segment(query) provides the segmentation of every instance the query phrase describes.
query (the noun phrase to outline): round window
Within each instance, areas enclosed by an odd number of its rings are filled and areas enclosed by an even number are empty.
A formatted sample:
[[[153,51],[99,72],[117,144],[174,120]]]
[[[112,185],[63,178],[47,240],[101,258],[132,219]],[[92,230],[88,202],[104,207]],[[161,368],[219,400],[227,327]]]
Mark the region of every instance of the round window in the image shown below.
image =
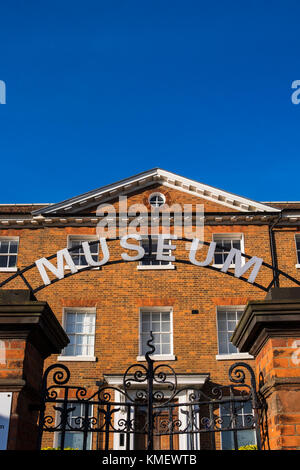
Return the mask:
[[[165,200],[166,200],[164,195],[160,193],[152,193],[149,197],[149,202],[151,206],[156,208],[162,206],[164,203],[165,205]]]

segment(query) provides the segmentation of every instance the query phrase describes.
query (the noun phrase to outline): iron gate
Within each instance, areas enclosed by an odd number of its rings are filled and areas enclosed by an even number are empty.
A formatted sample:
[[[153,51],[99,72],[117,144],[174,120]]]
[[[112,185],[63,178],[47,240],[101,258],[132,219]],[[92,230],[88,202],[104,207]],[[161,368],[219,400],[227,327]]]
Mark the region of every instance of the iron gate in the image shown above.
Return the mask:
[[[42,439],[45,433],[52,433],[56,446],[63,450],[69,447],[70,441],[74,443],[74,434],[79,448],[104,450],[115,449],[155,449],[181,450],[215,449],[220,447],[220,437],[236,451],[242,444],[246,444],[247,437],[253,436],[259,451],[261,447],[259,423],[259,410],[261,406],[256,390],[255,374],[247,363],[238,362],[231,366],[228,372],[229,382],[226,386],[211,384],[206,391],[192,387],[178,388],[176,374],[171,366],[164,364],[156,365],[150,356],[156,350],[152,344],[153,335],[147,343],[150,349],[145,355],[147,365],[135,364],[128,367],[123,377],[122,387],[116,387],[99,384],[96,392],[90,394],[86,388],[69,385],[70,370],[64,364],[53,364],[46,370],[43,378],[42,395],[39,422],[39,437],[38,448],[41,448]],[[48,383],[51,375],[52,383]]]

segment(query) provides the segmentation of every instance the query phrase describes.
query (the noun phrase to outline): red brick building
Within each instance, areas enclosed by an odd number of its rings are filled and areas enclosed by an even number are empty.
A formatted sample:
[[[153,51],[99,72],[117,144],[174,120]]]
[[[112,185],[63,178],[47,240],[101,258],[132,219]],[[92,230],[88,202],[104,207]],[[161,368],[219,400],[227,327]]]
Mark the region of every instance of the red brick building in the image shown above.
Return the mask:
[[[169,364],[176,371],[179,385],[204,390],[215,384],[228,384],[228,367],[237,361],[243,361],[255,368],[255,361],[249,354],[239,352],[229,340],[248,301],[263,300],[270,286],[291,287],[296,285],[293,281],[283,276],[278,280],[273,270],[262,264],[253,282],[248,282],[255,264],[244,272],[236,272],[237,257],[222,271],[228,254],[234,249],[246,254],[248,258],[242,257],[240,271],[248,260],[256,257],[269,265],[275,266],[300,282],[300,202],[257,202],[177,175],[160,169],[154,169],[56,204],[24,204],[0,205],[0,283],[36,261],[48,257],[65,248],[76,248],[70,252],[76,270],[63,258],[63,278],[57,282],[57,272],[52,272],[44,265],[49,281],[46,288],[39,269],[32,269],[25,273],[25,281],[18,275],[2,288],[23,289],[27,281],[39,300],[46,301],[69,336],[70,344],[57,356],[50,356],[45,366],[58,362],[67,365],[71,373],[71,383],[94,390],[98,381],[122,389],[122,374],[133,363],[145,364],[145,354],[149,349],[146,343],[153,331],[155,351],[152,357],[157,363]],[[156,217],[157,234],[151,234],[151,243],[144,227],[149,228],[150,218],[139,231],[142,239],[129,241],[144,248],[144,256],[137,261],[121,262],[123,253],[133,257],[137,252],[121,246],[119,238],[107,242],[110,257],[107,263],[87,269],[87,259],[81,243],[97,241],[101,221],[110,226],[108,236],[112,239],[113,222],[117,221],[116,237],[120,237],[119,229],[137,220],[141,206]],[[176,221],[186,227],[185,239],[189,230],[195,231],[198,213],[203,207],[203,241],[207,244],[198,250],[195,259],[204,264],[212,241],[218,243],[208,266],[198,266],[189,259],[191,243],[179,238],[160,242],[162,234],[176,234]],[[216,437],[216,448],[232,448],[232,433],[218,433]],[[43,446],[59,446],[59,433],[44,433]],[[80,433],[66,433],[67,445],[80,448],[82,440]],[[255,434],[250,430],[239,434],[240,444],[255,444]],[[104,256],[98,244],[89,245],[91,258],[96,263]],[[188,436],[178,434],[174,447],[181,449],[189,449]],[[117,432],[111,439],[110,448],[124,449],[124,441]],[[102,447],[92,435],[88,440],[88,448]],[[200,438],[193,443],[196,448],[205,448],[205,439]],[[130,447],[143,448],[143,441],[135,439]],[[162,436],[155,442],[158,449],[166,445]],[[161,222],[163,212],[170,224],[169,228]],[[109,211],[100,213],[99,205],[107,205]],[[125,195],[127,208],[131,207],[132,213],[124,213]],[[156,259],[159,249],[166,259]],[[182,395],[178,399],[186,402],[188,395]],[[282,369],[289,367],[282,361]],[[77,408],[71,417],[76,418]],[[169,213],[165,207],[172,207]]]

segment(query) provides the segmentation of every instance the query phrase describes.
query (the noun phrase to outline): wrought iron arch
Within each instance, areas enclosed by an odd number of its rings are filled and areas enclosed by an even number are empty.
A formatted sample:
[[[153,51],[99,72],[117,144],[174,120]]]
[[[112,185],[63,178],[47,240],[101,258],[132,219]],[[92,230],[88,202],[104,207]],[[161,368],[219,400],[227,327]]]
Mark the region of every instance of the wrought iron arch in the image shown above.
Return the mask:
[[[263,261],[261,265],[272,271],[272,281],[266,286],[253,281],[252,285],[266,292],[274,285],[277,279],[281,276],[289,280],[298,286],[300,286],[300,281],[296,279],[287,273]],[[49,285],[42,284],[35,288],[33,287],[25,276],[25,273],[37,267],[34,262],[32,264],[20,270],[19,268],[16,273],[15,273],[0,283],[0,288],[1,288],[8,284],[19,276],[33,295]],[[70,277],[85,271],[93,270],[95,266],[87,266],[80,269],[75,273],[70,272],[65,274],[63,279]],[[101,268],[112,265],[123,263],[129,263],[137,261],[125,261],[122,259],[109,261]],[[184,259],[176,259],[176,263],[189,265],[198,268],[189,261]],[[207,265],[202,268],[215,271],[220,273],[220,269],[212,265]],[[70,252],[74,251],[81,247],[80,244],[67,249]],[[113,238],[107,238],[106,241],[109,242],[120,240],[122,237],[117,237]],[[182,237],[177,239],[179,241],[190,242],[193,240]],[[100,241],[98,240],[87,242],[91,246],[96,244],[99,245]],[[247,259],[251,259],[253,257],[241,252],[241,256]],[[228,271],[222,273],[236,278],[233,272]],[[241,276],[237,279],[248,283],[248,278]],[[45,258],[48,260],[55,259],[56,253]],[[50,285],[52,285],[62,279],[53,279]],[[211,243],[203,241],[202,244],[209,246]]]

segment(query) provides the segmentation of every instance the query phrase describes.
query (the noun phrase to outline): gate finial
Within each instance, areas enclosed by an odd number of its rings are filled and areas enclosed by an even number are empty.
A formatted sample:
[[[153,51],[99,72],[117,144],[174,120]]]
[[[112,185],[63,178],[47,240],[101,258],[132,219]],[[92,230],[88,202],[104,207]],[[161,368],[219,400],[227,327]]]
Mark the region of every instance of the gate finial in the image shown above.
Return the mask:
[[[152,331],[150,331],[150,338],[147,342],[147,344],[151,349],[145,353],[145,357],[147,362],[153,362],[151,358],[150,359],[150,355],[154,353],[155,351],[155,347],[152,343],[154,339],[154,337]]]

